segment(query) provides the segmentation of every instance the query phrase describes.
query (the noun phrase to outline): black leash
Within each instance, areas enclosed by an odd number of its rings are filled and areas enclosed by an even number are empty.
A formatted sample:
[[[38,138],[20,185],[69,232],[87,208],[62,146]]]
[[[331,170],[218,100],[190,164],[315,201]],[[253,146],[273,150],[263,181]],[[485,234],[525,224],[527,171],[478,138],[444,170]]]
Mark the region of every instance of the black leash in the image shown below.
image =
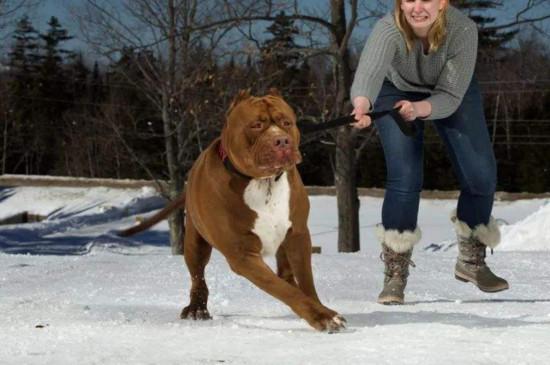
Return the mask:
[[[355,118],[353,115],[349,115],[321,123],[317,123],[304,120],[298,122],[297,125],[302,135],[317,132],[342,126],[355,122]],[[408,122],[404,120],[398,112],[399,108],[394,109],[374,112],[366,113],[374,120],[389,114],[396,123],[402,132],[407,136],[411,137],[416,134],[416,126],[414,122]]]

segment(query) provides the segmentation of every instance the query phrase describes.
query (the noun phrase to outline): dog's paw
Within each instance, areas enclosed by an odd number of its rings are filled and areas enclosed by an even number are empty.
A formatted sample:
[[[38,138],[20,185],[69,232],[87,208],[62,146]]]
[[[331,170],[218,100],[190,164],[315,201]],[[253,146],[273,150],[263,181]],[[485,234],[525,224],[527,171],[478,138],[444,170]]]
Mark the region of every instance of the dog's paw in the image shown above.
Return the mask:
[[[204,320],[208,320],[212,319],[212,318],[207,309],[189,305],[183,309],[180,315],[180,318],[183,319]]]
[[[346,328],[345,325],[347,323],[345,319],[342,315],[338,314],[336,315],[330,319],[324,321],[324,331],[331,333],[339,332],[344,329]]]
[[[338,332],[345,329],[346,319],[342,316],[334,312],[334,314],[322,316],[318,317],[317,319],[310,323],[313,327],[319,331],[324,332],[333,333]]]

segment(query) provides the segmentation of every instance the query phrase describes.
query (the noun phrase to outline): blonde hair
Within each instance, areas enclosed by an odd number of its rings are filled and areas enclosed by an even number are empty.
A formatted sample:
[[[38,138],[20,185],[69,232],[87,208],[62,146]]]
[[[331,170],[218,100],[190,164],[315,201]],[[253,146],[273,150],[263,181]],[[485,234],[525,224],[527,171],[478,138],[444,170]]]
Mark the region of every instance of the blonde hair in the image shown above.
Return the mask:
[[[439,13],[434,23],[431,27],[428,33],[429,53],[435,52],[441,45],[444,42],[446,34],[446,25],[447,21],[446,16],[446,11],[448,7],[448,0],[445,6]],[[401,0],[395,0],[394,18],[396,26],[404,37],[409,53],[414,46],[416,36],[406,19],[401,9]]]

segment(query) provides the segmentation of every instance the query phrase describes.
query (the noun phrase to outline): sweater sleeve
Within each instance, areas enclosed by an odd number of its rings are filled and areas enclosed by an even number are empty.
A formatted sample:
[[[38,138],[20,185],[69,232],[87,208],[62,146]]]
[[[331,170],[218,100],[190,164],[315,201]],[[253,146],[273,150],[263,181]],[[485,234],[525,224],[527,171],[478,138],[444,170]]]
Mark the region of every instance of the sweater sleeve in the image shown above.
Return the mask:
[[[475,24],[464,28],[462,32],[458,34],[454,38],[449,45],[448,58],[435,86],[433,94],[425,100],[431,103],[432,109],[432,113],[427,119],[433,120],[446,118],[455,112],[460,105],[467,89],[471,81],[476,62],[478,41],[478,32]]]
[[[364,96],[368,98],[371,103],[371,108],[377,98],[394,56],[401,36],[394,24],[389,23],[387,19],[383,18],[377,22],[370,35],[363,49],[355,74],[350,93],[351,100],[358,96]]]

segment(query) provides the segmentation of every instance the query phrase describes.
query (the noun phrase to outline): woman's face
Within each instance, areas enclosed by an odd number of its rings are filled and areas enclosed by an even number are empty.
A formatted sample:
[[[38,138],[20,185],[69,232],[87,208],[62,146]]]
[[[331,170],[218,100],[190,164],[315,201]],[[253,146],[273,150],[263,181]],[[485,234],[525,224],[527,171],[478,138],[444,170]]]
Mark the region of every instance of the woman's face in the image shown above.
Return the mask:
[[[440,11],[446,6],[447,0],[401,0],[400,8],[404,15],[406,20],[413,30],[418,35],[425,35],[437,18]]]

